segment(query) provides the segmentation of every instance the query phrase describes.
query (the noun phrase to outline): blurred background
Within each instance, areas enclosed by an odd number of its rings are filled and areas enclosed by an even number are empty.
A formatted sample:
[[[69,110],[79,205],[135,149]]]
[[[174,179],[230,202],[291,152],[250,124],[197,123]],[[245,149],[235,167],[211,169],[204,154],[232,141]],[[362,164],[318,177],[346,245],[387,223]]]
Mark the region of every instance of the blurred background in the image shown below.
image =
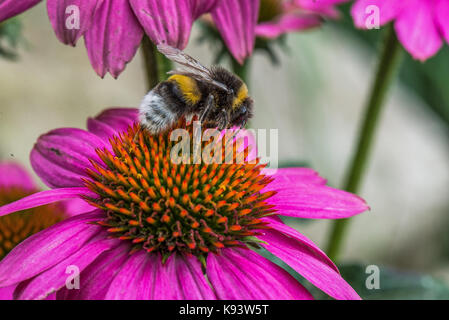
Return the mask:
[[[347,267],[341,273],[349,278],[366,277],[364,265],[388,266],[382,277],[400,271],[403,276],[396,284],[397,293],[384,298],[449,298],[445,285],[449,280],[449,51],[448,45],[425,64],[414,61],[407,55],[402,66],[400,77],[393,87],[383,115],[372,157],[360,195],[366,199],[372,210],[353,219],[342,258]],[[288,35],[285,46],[277,49],[281,64],[273,65],[266,55],[256,53],[252,61],[249,82],[252,95],[256,103],[255,117],[251,124],[253,128],[279,128],[279,160],[281,165],[303,164],[314,168],[334,186],[341,186],[351,152],[376,63],[377,46],[381,31],[355,31],[344,7],[344,16],[341,22],[327,23],[320,29]],[[0,58],[0,160],[15,160],[29,168],[29,153],[38,136],[56,127],[85,127],[86,118],[95,115],[106,107],[117,106],[137,107],[146,92],[142,55],[140,51],[117,80],[108,76],[101,80],[92,69],[81,39],[75,49],[61,44],[56,38],[47,17],[45,5],[41,4],[19,16],[23,35],[18,47],[18,58],[14,61]],[[288,222],[324,249],[331,221],[316,221],[304,222],[289,218]],[[186,51],[207,65],[214,60],[210,47],[197,43],[199,29],[196,25]],[[417,289],[435,287],[432,293]],[[416,289],[416,296],[410,295]]]

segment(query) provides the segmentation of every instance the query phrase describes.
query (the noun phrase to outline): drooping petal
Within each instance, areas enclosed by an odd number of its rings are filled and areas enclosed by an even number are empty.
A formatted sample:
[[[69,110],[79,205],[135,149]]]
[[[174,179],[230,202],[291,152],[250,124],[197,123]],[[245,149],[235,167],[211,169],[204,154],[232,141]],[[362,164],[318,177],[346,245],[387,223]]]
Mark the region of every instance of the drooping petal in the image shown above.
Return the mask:
[[[92,23],[96,8],[104,0],[47,0],[47,8],[49,19],[57,37],[62,43],[69,45],[75,46],[79,38],[88,30]]]
[[[266,300],[270,299],[281,300],[288,300],[293,299],[308,300],[313,298],[309,292],[296,280],[284,270],[273,263],[250,250],[234,249],[227,248],[221,251],[221,255],[212,254],[208,254],[206,271],[209,279],[216,292],[219,299],[240,300]]]
[[[276,188],[277,194],[266,200],[270,204],[275,205],[277,210],[280,215],[314,219],[337,219],[350,217],[363,212],[369,209],[365,201],[356,195],[337,189],[322,185],[291,184],[290,187],[288,185]]]
[[[63,221],[29,237],[17,246],[4,258],[0,262],[0,286],[8,286],[28,279],[52,267],[77,251],[83,246],[85,242],[103,230],[101,226],[90,224],[92,222],[100,220],[103,216],[102,211],[93,211],[93,212],[76,216]]]
[[[192,0],[149,0],[145,1],[135,0],[130,0],[131,5],[137,18],[147,34],[152,41],[157,44],[163,43],[183,50],[187,45],[194,19],[193,15]],[[201,9],[199,6],[197,10]]]
[[[123,265],[112,281],[105,296],[105,300],[148,300],[151,296],[151,294],[153,283],[150,272],[152,260],[147,252],[141,251],[130,256],[127,261],[123,263]]]
[[[436,0],[435,9],[436,21],[439,27],[441,33],[449,44],[449,2],[446,0]]]
[[[63,288],[57,292],[57,300],[103,300],[113,279],[119,272],[129,257],[130,245],[127,243],[123,242],[118,247],[104,252],[97,257],[94,261],[81,272],[80,277],[82,283],[79,290],[70,290],[66,288]]]
[[[3,216],[7,214],[28,209],[40,206],[59,201],[68,199],[77,198],[81,195],[86,195],[91,193],[87,188],[80,187],[78,188],[62,188],[51,190],[47,190],[35,193],[26,197],[16,201],[0,207],[0,216]]]
[[[31,177],[25,169],[18,163],[9,161],[0,162],[0,189],[3,188],[19,187],[21,189],[29,191],[36,190],[37,188],[34,182]]]
[[[174,255],[166,263],[167,272],[169,280],[172,286],[172,290],[176,295],[175,300],[213,300],[217,298],[202,273],[201,264],[195,256],[186,256]]]
[[[260,0],[229,0],[225,1],[221,1],[211,12],[215,24],[229,50],[237,61],[242,65],[246,58],[252,54],[255,42],[255,31],[259,10]]]
[[[265,235],[257,237],[268,244],[260,244],[267,250],[285,262],[296,271],[317,287],[332,297],[338,299],[361,299],[351,286],[342,278],[338,272],[327,263],[323,261],[321,256],[316,256],[316,250],[303,242],[288,236],[276,230],[264,230]]]
[[[395,29],[399,40],[406,50],[411,54],[413,58],[423,61],[435,55],[441,47],[443,43],[442,39],[435,21],[434,22],[433,2],[426,0],[415,0],[408,2],[407,6],[402,10],[395,23]]]
[[[266,217],[262,219],[266,222],[268,222],[268,226],[276,230],[281,233],[290,237],[303,244],[311,253],[313,255],[318,259],[320,259],[322,263],[326,264],[337,272],[339,272],[337,267],[318,246],[309,239],[303,235],[293,228],[290,227],[284,223],[276,215],[271,217]]]
[[[0,288],[0,300],[13,300],[13,293],[16,287],[16,285],[10,285],[12,286],[4,287]]]
[[[85,34],[85,42],[89,58],[94,69],[99,76],[103,77],[108,72],[116,79],[123,70],[126,65],[134,56],[141,42],[143,31],[130,6],[129,1],[117,0],[109,0],[101,2],[97,9],[91,26]]]
[[[276,169],[274,173],[272,173],[273,169],[263,169],[261,173],[268,175],[274,179],[274,180],[267,185],[263,190],[266,191],[273,191],[286,189],[291,188],[295,185],[306,185],[310,184],[319,185],[325,185],[326,180],[319,175],[319,173],[312,169],[306,168],[297,167],[295,168],[282,168]]]
[[[340,15],[339,12],[335,6],[337,4],[349,1],[350,0],[294,0],[293,5],[302,10],[311,13],[319,14],[319,15],[330,18],[335,19],[339,18]]]
[[[88,130],[98,136],[105,141],[106,141],[114,135],[118,135],[119,133],[124,131],[137,120],[138,114],[138,110],[133,108],[110,108],[112,109],[107,109],[102,112],[94,118],[89,118],[87,124]]]
[[[378,13],[379,22],[380,26],[381,26],[391,21],[398,16],[401,10],[404,5],[404,1],[388,0],[357,0],[354,4],[351,9],[351,14],[353,18],[355,26],[362,29],[366,29],[371,26],[375,18]]]
[[[95,135],[87,131],[81,129],[63,128],[50,131],[50,132],[39,137],[31,153],[30,158],[31,164],[34,170],[39,176],[49,187],[56,188],[83,186],[82,178],[87,178],[86,168],[93,168],[89,159],[102,163],[95,151],[96,148],[102,148],[106,147],[106,143]]]
[[[0,0],[0,22],[19,14],[25,11],[39,3],[42,0],[19,0],[21,1],[13,0]]]
[[[103,237],[98,240],[93,240],[85,244],[81,249],[47,270],[30,279],[19,284],[14,293],[14,299],[19,300],[29,300],[44,299],[61,288],[66,285],[67,278],[71,275],[75,275],[74,272],[80,272],[96,259],[101,253],[118,245],[119,239],[107,239],[108,235],[103,230]],[[94,238],[98,238],[102,234],[100,233]],[[68,269],[75,267],[77,269]]]
[[[213,10],[222,0],[191,0],[192,6],[192,16],[196,19],[200,17],[200,16]]]
[[[280,17],[277,21],[267,22],[261,23],[257,25],[255,31],[256,35],[264,38],[273,39],[278,37],[283,34],[312,28],[319,26],[322,22],[322,20],[319,16],[315,15],[289,14],[285,14]]]

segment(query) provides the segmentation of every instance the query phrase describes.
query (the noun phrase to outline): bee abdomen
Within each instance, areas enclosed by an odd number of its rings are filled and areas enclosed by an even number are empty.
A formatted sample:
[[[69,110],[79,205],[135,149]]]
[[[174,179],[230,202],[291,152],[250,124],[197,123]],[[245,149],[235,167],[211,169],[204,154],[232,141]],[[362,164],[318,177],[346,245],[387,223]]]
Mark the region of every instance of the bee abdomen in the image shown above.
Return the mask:
[[[145,96],[141,104],[140,109],[139,115],[140,123],[148,130],[153,134],[157,134],[172,126],[178,118],[177,114],[169,108],[164,100],[159,94],[152,90]]]

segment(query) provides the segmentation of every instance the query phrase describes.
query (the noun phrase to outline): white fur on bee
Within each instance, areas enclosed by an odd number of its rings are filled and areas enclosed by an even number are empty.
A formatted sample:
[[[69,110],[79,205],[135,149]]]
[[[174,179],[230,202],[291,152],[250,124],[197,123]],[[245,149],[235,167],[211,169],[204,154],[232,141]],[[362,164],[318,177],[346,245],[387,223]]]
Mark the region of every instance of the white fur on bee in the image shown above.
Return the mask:
[[[144,97],[144,98],[140,106],[139,111],[139,119],[141,124],[152,133],[156,134],[175,123],[177,118],[176,114],[171,111],[167,106],[163,98],[152,90]]]

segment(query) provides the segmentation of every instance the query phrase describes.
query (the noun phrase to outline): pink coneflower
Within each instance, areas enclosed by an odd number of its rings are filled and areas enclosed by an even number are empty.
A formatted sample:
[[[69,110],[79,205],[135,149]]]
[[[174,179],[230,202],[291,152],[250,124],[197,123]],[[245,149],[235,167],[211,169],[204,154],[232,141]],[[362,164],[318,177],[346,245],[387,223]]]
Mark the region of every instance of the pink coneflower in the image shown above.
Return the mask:
[[[410,0],[406,1],[392,0],[357,0],[353,6],[351,12],[356,26],[363,29],[371,27],[378,15],[380,25],[384,25],[394,20],[394,26],[398,39],[407,51],[416,59],[423,61],[431,57],[437,53],[443,44],[443,38],[449,43],[449,1],[445,0]]]
[[[108,71],[116,79],[124,69],[127,63],[132,60],[141,42],[145,32],[153,42],[157,44],[164,43],[183,50],[187,45],[193,22],[205,13],[211,13],[215,23],[230,51],[237,61],[241,62],[252,53],[254,45],[254,30],[256,24],[259,0],[107,0],[47,0],[47,9],[49,18],[58,39],[65,44],[75,46],[80,37],[84,37],[89,58],[94,69],[103,78]],[[42,0],[0,0],[0,22],[25,11]]]
[[[0,217],[0,261],[15,247],[21,242],[30,236],[38,232],[47,228],[73,214],[76,214],[77,206],[84,205],[78,200],[67,203],[51,204],[44,206],[34,208]],[[24,168],[17,163],[16,162],[0,162],[0,206],[2,206],[38,192],[38,188]],[[8,299],[12,299],[12,293],[15,289],[15,285],[4,288],[0,288],[0,300]]]
[[[349,1],[347,0],[261,0],[261,5],[258,22],[256,29],[256,35],[262,37],[271,39],[276,38],[283,34],[313,28],[322,25],[323,18],[330,18],[335,19],[340,17],[335,5]]]
[[[348,217],[368,210],[365,202],[355,195],[325,186],[325,180],[311,169],[301,168],[280,169],[272,176],[265,175],[264,166],[257,163],[207,164],[173,164],[169,158],[173,144],[168,135],[151,136],[136,123],[137,109],[109,109],[87,122],[88,130],[66,128],[54,130],[40,137],[31,154],[31,163],[37,174],[53,189],[34,194],[0,209],[2,215],[69,198],[81,197],[96,208],[59,223],[29,238],[14,249],[0,262],[0,286],[18,285],[13,295],[18,299],[44,298],[57,290],[57,299],[312,299],[310,293],[285,271],[249,248],[262,247],[283,260],[313,284],[336,299],[359,299],[358,295],[340,276],[337,268],[316,245],[295,230],[282,223],[278,215],[307,218],[331,219]],[[81,270],[79,291],[65,289],[67,265],[76,265]],[[235,146],[230,154],[239,159],[249,150]],[[188,129],[192,136],[192,125]]]

